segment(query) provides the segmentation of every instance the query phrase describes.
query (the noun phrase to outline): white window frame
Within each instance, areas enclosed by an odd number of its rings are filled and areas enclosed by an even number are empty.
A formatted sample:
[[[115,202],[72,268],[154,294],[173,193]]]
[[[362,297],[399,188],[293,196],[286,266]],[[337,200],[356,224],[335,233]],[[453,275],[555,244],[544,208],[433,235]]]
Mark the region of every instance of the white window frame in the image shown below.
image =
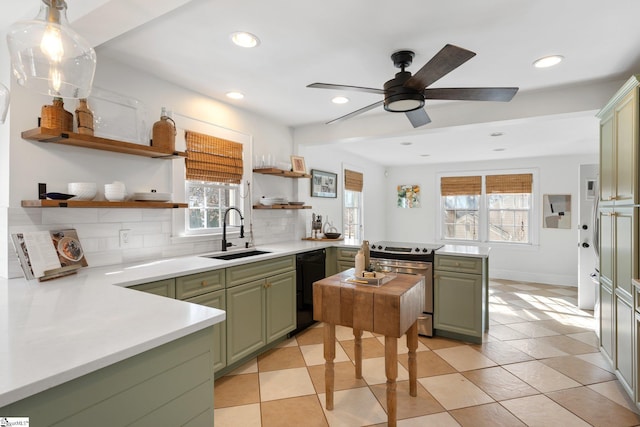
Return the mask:
[[[538,195],[539,175],[538,169],[534,168],[520,169],[490,170],[472,171],[450,172],[438,174],[436,178],[436,191],[437,203],[434,204],[439,207],[437,218],[437,231],[440,241],[447,243],[465,245],[516,246],[520,247],[537,246],[539,241],[540,207],[540,199]],[[523,174],[532,174],[533,183],[532,184],[531,201],[529,225],[529,243],[492,241],[488,241],[489,231],[488,204],[486,192],[486,175],[493,175]],[[481,176],[482,180],[482,191],[479,202],[479,221],[478,240],[467,240],[444,238],[444,207],[443,198],[440,189],[441,178],[446,177],[454,177],[456,176]]]
[[[227,204],[223,208],[219,209],[220,217],[220,225],[224,220],[223,215],[227,207],[238,207],[242,212],[244,217],[244,211],[242,201],[242,185],[238,184],[230,184],[198,181],[188,180],[184,180],[185,188],[185,193],[188,194],[188,190],[190,186],[197,186],[208,187],[225,190],[226,189],[230,191],[230,197]],[[189,214],[190,209],[186,207],[184,218],[184,232],[185,236],[200,235],[217,235],[222,234],[222,225],[216,227],[197,229],[189,229]],[[227,225],[234,226],[239,226],[241,222],[237,213],[230,213],[227,219]],[[226,230],[229,233],[231,229]],[[186,200],[188,204],[190,200]]]
[[[354,241],[361,242],[363,238],[364,234],[364,181],[363,184],[363,191],[353,193],[359,193],[359,205],[360,207],[359,212],[358,225]],[[342,213],[343,231],[347,229],[347,225],[345,222],[346,212],[347,208],[345,204],[346,202],[346,192],[351,190],[344,190],[344,177],[342,183],[343,192],[342,195],[343,198],[342,203]],[[357,167],[344,163],[342,166],[342,176],[345,177],[345,170],[349,170],[365,174]],[[346,232],[345,237],[346,239]]]

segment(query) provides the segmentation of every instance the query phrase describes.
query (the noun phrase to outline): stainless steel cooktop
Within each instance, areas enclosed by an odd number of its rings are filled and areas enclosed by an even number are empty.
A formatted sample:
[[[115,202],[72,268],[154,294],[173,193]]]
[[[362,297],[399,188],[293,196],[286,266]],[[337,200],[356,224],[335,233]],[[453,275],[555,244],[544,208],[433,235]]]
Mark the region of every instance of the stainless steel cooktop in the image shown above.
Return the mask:
[[[388,254],[431,254],[436,250],[445,245],[433,243],[418,243],[406,242],[384,241],[380,241],[378,242],[374,242],[370,248],[373,251]]]

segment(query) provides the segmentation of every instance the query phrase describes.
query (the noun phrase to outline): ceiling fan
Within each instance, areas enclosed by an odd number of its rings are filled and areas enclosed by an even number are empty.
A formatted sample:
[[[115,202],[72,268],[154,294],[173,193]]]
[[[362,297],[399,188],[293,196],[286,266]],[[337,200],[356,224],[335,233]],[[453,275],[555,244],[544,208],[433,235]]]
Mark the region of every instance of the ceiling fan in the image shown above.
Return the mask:
[[[384,95],[384,99],[326,123],[329,124],[345,120],[383,105],[386,111],[395,112],[404,112],[415,129],[432,121],[423,108],[426,99],[441,100],[455,100],[496,101],[509,102],[518,91],[517,87],[446,88],[427,88],[432,84],[476,55],[474,52],[453,45],[447,44],[428,62],[414,75],[404,69],[412,63],[414,52],[406,50],[398,51],[391,55],[394,66],[401,69],[395,77],[384,84],[384,89],[322,83],[314,83],[307,86],[313,88],[360,91]]]

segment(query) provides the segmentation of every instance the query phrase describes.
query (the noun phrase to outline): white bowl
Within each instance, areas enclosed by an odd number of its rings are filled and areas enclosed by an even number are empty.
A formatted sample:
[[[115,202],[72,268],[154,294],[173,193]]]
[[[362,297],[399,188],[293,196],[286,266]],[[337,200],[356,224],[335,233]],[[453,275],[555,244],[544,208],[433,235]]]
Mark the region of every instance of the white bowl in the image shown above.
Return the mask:
[[[97,187],[96,183],[84,183],[80,182],[78,183],[69,183],[67,189],[69,194],[72,194],[76,196],[71,200],[92,200],[96,197],[97,191]]]
[[[122,201],[125,199],[126,195],[126,193],[105,193],[105,198],[109,201]]]

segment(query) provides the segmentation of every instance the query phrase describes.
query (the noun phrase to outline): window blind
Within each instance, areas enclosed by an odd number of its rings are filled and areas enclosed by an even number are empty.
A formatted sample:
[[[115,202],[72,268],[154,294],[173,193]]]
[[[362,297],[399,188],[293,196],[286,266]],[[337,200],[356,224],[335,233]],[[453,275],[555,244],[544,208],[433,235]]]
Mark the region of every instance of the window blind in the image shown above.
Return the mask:
[[[185,134],[187,159],[185,160],[186,170],[186,180],[192,180],[238,184],[242,182],[243,170],[242,152],[243,146],[239,143],[203,134],[191,131],[186,131]]]
[[[345,190],[355,191],[362,192],[363,186],[363,175],[362,173],[349,170],[345,169],[344,173],[345,175],[345,182],[344,186]]]
[[[532,174],[506,174],[504,175],[486,175],[486,194],[511,193],[532,193]]]
[[[469,195],[480,195],[482,188],[482,176],[461,176],[457,177],[441,177],[441,195],[444,196]]]

